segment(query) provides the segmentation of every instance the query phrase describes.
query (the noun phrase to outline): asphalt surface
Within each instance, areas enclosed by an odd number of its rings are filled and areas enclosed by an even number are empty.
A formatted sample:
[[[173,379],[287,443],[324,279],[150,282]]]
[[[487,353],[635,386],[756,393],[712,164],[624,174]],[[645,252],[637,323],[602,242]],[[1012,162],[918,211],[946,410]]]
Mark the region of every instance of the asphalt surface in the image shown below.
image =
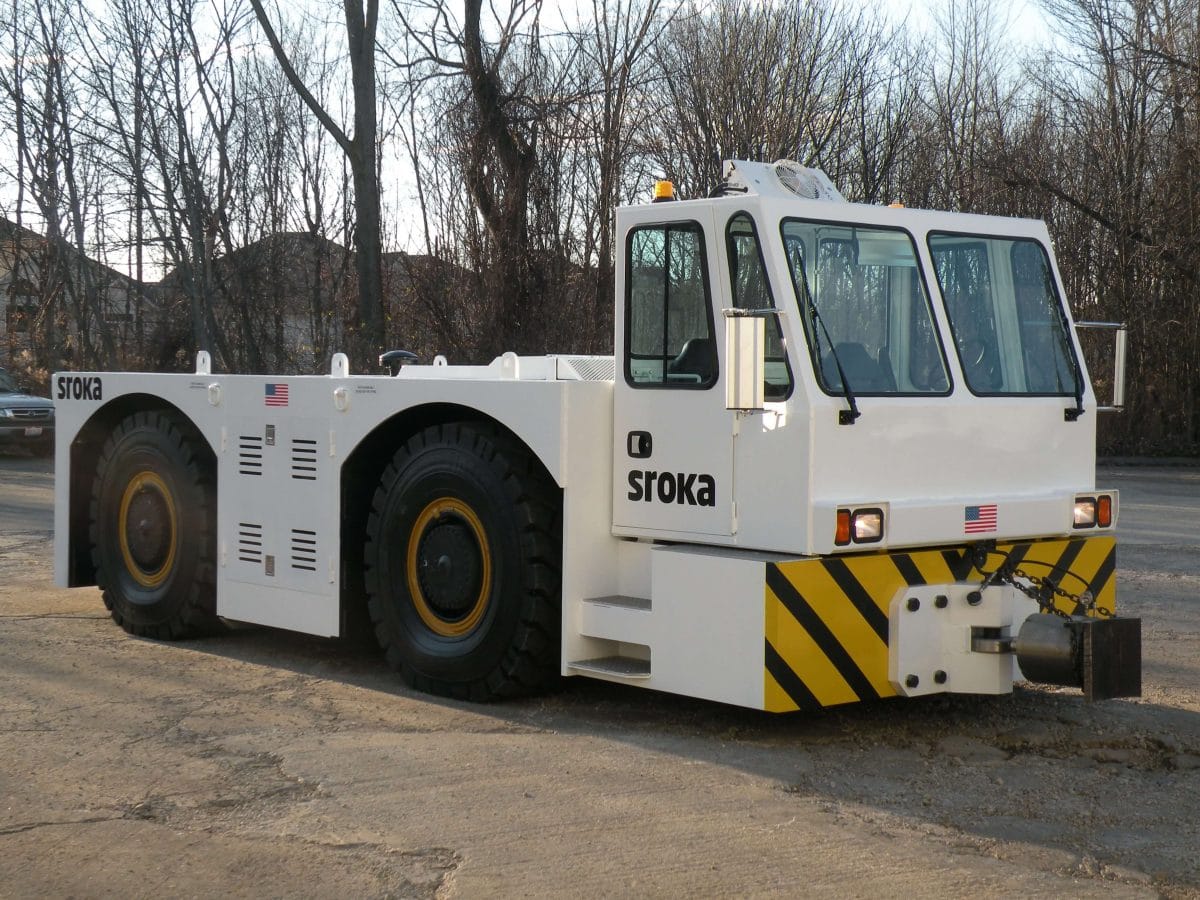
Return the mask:
[[[546,697],[489,706],[442,701],[410,692],[364,647],[261,629],[240,629],[212,639],[173,644],[133,639],[111,624],[94,589],[61,590],[50,584],[53,477],[49,461],[0,454],[0,861],[0,896],[181,897],[807,896],[888,897],[1033,896],[1200,897],[1200,537],[1200,469],[1103,468],[1097,484],[1121,490],[1119,608],[1144,619],[1144,697],[1087,705],[1072,691],[1027,687],[1001,698],[946,697],[857,705],[815,715],[773,716],[572,678]]]

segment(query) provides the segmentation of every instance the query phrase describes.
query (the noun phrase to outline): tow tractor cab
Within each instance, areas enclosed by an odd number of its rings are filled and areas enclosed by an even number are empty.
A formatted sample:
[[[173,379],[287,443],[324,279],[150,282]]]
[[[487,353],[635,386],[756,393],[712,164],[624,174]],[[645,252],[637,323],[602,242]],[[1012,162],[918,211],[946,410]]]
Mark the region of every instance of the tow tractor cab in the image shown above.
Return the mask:
[[[773,711],[811,709],[868,699],[946,692],[1006,693],[1018,679],[1081,687],[1090,699],[1140,693],[1140,620],[1115,617],[1116,492],[1094,486],[1096,403],[1042,222],[847,204],[822,173],[792,164],[729,163],[714,197],[679,201],[661,184],[655,202],[618,211],[615,357],[501,357],[488,366],[415,365],[402,351],[384,355],[392,374],[353,375],[339,353],[328,377],[218,376],[201,353],[195,375],[57,374],[60,426],[56,507],[56,578],[61,585],[100,584],[115,619],[133,633],[168,638],[212,630],[227,618],[334,636],[364,602],[388,660],[416,688],[482,700],[540,688],[557,674],[587,676]]]

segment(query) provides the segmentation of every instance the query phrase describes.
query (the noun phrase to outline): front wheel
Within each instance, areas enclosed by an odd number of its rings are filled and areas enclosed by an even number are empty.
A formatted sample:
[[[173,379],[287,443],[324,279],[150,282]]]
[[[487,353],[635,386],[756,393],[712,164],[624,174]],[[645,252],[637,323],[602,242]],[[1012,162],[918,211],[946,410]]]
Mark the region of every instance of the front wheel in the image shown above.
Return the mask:
[[[559,496],[554,485],[524,448],[502,436],[465,423],[430,427],[410,439],[394,456],[376,489],[368,522],[364,561],[369,611],[386,658],[410,685],[426,692],[465,699],[486,700],[532,692],[546,685],[556,675],[559,646]]]
[[[90,506],[90,537],[97,580],[113,619],[131,634],[159,639],[175,639],[201,635],[219,626],[215,613],[214,546],[216,507],[211,476],[201,456],[205,448],[202,438],[188,423],[163,411],[139,412],[121,421],[101,448]]]

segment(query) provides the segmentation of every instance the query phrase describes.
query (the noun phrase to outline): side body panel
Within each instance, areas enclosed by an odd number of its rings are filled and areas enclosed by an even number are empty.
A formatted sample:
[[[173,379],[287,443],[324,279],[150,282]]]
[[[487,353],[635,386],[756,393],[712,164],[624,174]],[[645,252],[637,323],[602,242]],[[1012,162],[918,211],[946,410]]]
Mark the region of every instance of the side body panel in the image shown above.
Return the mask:
[[[610,535],[611,382],[504,377],[497,367],[478,367],[469,379],[453,367],[440,367],[448,377],[293,377],[103,373],[55,376],[85,379],[98,386],[89,397],[59,402],[58,472],[71,474],[56,480],[55,578],[58,585],[70,585],[71,540],[86,540],[86,533],[72,532],[71,491],[88,491],[94,459],[84,460],[80,472],[71,472],[71,444],[90,419],[108,403],[169,404],[194,423],[217,457],[218,526],[217,545],[217,613],[226,617],[321,635],[337,635],[340,627],[340,539],[342,467],[362,440],[394,416],[428,405],[461,407],[465,415],[483,414],[505,425],[533,451],[559,486],[566,488],[574,465],[579,491],[568,492],[564,507],[564,587],[580,597],[592,590],[586,585],[613,573],[617,540]],[[554,371],[553,360],[545,360],[544,371]]]

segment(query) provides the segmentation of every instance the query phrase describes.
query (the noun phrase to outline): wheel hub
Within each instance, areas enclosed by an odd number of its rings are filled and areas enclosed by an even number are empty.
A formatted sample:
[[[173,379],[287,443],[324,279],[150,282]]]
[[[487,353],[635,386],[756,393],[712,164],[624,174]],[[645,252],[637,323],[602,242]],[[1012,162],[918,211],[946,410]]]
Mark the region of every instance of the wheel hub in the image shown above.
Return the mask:
[[[168,507],[162,496],[155,491],[143,488],[131,499],[125,533],[125,538],[133,560],[143,571],[154,571],[161,568],[168,555],[171,539],[171,526]]]
[[[479,548],[467,522],[452,513],[446,513],[434,522],[421,537],[418,553],[418,566],[421,589],[428,604],[439,617],[451,621],[460,619],[469,612],[478,599],[482,570],[482,561]]]
[[[139,586],[149,589],[157,588],[167,579],[173,567],[177,550],[177,533],[176,508],[169,488],[158,474],[147,471],[136,474],[126,486],[121,498],[118,527],[120,547],[126,570]]]
[[[479,517],[467,503],[457,498],[443,497],[430,502],[417,517],[410,532],[406,557],[406,579],[412,604],[420,619],[435,635],[445,638],[457,638],[469,634],[483,618],[489,604],[492,586],[492,561],[487,537]]]

